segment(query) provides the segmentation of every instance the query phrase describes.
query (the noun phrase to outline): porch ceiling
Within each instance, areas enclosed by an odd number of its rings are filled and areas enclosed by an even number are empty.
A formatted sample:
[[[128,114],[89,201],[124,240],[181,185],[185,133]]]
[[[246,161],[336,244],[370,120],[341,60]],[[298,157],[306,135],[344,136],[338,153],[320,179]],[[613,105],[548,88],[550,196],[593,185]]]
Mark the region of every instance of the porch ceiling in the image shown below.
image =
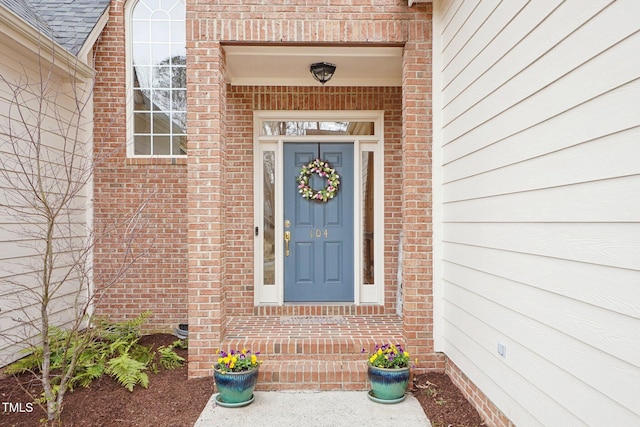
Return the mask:
[[[403,46],[323,46],[225,45],[227,81],[233,85],[274,85],[319,86],[310,73],[309,68],[313,62],[327,62],[335,64],[337,68],[333,78],[324,86],[401,86]]]

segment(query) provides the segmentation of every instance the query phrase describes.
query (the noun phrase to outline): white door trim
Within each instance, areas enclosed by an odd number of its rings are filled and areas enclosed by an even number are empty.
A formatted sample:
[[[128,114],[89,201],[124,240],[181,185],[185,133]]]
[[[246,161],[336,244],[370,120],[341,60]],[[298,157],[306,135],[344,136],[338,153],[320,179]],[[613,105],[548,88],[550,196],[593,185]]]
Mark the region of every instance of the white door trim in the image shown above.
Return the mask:
[[[369,110],[367,111],[254,111],[254,226],[258,231],[254,236],[254,305],[284,305],[284,291],[283,256],[284,250],[283,237],[283,198],[282,191],[284,179],[282,169],[283,144],[287,142],[345,142],[354,144],[354,304],[384,305],[384,174],[379,172],[384,170],[384,111]],[[374,152],[374,199],[375,203],[374,224],[374,284],[362,284],[362,255],[363,241],[362,237],[361,174],[361,161],[363,152]],[[284,122],[301,121],[374,122],[374,135],[308,135],[302,136],[282,135],[268,136],[261,133],[263,121],[280,121]],[[274,183],[275,193],[274,202],[275,284],[264,284],[264,178],[264,154],[272,151],[275,160],[274,169]]]

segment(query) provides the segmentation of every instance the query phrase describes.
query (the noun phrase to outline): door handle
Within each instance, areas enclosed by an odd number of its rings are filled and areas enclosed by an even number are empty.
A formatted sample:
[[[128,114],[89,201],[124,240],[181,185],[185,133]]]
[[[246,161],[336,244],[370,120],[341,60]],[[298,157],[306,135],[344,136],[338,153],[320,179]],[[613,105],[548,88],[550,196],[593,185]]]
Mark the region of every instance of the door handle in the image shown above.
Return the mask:
[[[285,248],[285,256],[287,256],[287,258],[290,254],[289,247],[289,243],[291,239],[291,235],[290,231],[286,231],[284,232]]]

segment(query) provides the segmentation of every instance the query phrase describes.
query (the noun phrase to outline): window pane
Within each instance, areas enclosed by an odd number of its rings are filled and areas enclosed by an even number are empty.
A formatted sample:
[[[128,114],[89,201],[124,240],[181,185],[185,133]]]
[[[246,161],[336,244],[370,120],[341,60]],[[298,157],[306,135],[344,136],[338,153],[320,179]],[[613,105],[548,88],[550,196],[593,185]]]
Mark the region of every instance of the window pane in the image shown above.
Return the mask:
[[[170,60],[170,45],[167,43],[156,43],[151,45],[151,63],[154,65],[159,65],[168,64]]]
[[[152,72],[153,76],[153,80],[152,85],[153,88],[170,88],[171,82],[171,68],[167,66],[168,67],[154,67]]]
[[[146,43],[143,44],[139,43],[133,43],[133,63],[136,65],[151,65],[150,49],[150,45]]]
[[[186,11],[184,6],[184,2],[181,0],[164,0],[165,7],[170,13],[172,19],[176,21],[180,21],[184,22],[186,18]]]
[[[362,217],[363,267],[362,277],[364,284],[374,284],[374,187],[374,152],[363,152],[361,161],[362,167],[362,202]]]
[[[149,98],[149,90],[134,90],[134,111],[150,111],[151,104]]]
[[[171,23],[166,20],[153,20],[151,23],[151,40],[155,42],[171,42]],[[153,17],[161,18],[167,18],[157,14]]]
[[[162,8],[161,7],[161,1],[159,0],[144,0],[144,3],[146,3],[151,11]]]
[[[173,136],[172,141],[172,154],[177,155],[182,155],[186,154],[186,135],[179,135],[177,136]]]
[[[155,90],[153,93],[153,111],[171,111],[171,92],[168,90]]]
[[[173,88],[186,88],[186,67],[180,66],[173,66],[171,72],[172,72],[171,83]],[[178,61],[185,59],[182,57],[175,57],[171,59],[174,63]]]
[[[140,0],[137,4],[133,11],[132,17],[134,22],[138,20],[145,20],[149,18],[150,10],[148,6],[146,5],[150,2],[147,0]]]
[[[272,151],[263,152],[263,168],[264,172],[263,176],[264,186],[263,190],[264,194],[264,204],[263,243],[264,247],[263,260],[264,266],[263,271],[263,285],[275,285],[275,188],[275,153]]]
[[[134,113],[134,132],[137,134],[151,134],[151,115],[146,113]]]
[[[142,21],[133,21],[132,26],[133,36],[132,34],[133,39],[139,42],[147,42],[151,41],[150,38],[150,23],[147,21]]]
[[[344,122],[330,121],[308,122],[287,122],[265,121],[262,127],[262,135],[272,136],[273,135],[374,135],[374,122]]]
[[[176,50],[177,49],[173,49],[174,54],[172,57],[172,65],[186,66],[186,54],[185,52],[176,52]],[[182,69],[184,70],[178,70],[178,73],[179,72],[186,76],[186,70]],[[181,48],[184,49],[184,47]]]
[[[161,112],[162,113],[154,113],[152,118],[153,122],[153,134],[170,134],[170,122],[168,117],[165,113]],[[158,153],[153,153],[156,154]]]
[[[134,66],[134,87],[146,88],[150,88],[151,77],[150,79],[151,72],[151,68],[144,66]]]
[[[184,44],[186,40],[186,32],[184,20],[184,17],[182,17],[182,21],[173,21],[171,25],[172,37],[172,41]]]
[[[171,154],[171,136],[153,136],[153,154],[158,155],[166,155]]]
[[[172,116],[172,134],[177,134],[186,133],[186,113],[172,113],[171,118]]]
[[[138,155],[151,155],[151,140],[150,136],[144,136],[136,135],[135,140],[134,149],[134,153]]]
[[[186,90],[173,90],[172,93],[172,99],[171,110],[179,112],[186,111]]]

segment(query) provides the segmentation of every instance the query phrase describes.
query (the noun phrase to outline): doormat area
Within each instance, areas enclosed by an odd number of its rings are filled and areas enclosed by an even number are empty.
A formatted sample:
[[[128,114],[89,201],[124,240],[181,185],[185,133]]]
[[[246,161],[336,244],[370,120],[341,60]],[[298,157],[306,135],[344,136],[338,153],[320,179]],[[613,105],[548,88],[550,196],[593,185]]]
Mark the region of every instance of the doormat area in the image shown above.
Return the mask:
[[[280,319],[280,324],[304,325],[305,324],[341,324],[348,323],[346,318],[342,316],[281,316]]]

